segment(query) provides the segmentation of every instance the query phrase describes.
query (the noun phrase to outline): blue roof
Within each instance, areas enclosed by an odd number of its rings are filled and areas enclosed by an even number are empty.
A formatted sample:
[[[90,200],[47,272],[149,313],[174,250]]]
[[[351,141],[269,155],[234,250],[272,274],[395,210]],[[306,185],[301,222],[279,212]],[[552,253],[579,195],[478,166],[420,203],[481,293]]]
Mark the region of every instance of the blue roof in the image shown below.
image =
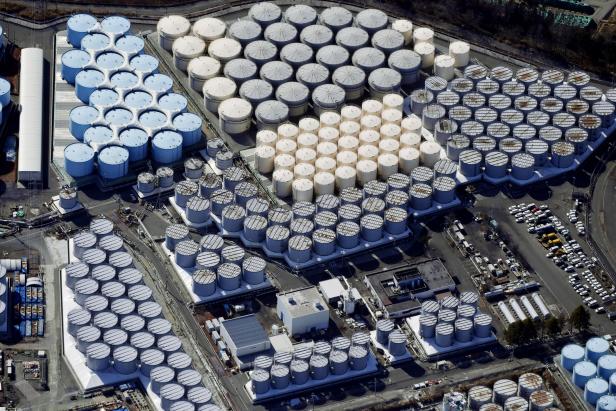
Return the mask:
[[[91,147],[86,144],[82,143],[74,143],[69,145],[65,148],[64,153],[65,158],[71,161],[76,162],[83,162],[91,160],[94,156],[94,151]]]
[[[139,53],[143,50],[144,46],[144,41],[142,38],[132,35],[126,35],[116,40],[115,45],[118,50],[124,51],[130,54]]]
[[[72,109],[69,114],[70,121],[74,121],[80,124],[90,124],[94,122],[98,118],[100,114],[98,109],[94,107],[90,106],[82,105],[84,106],[78,106]]]
[[[118,146],[107,146],[99,153],[98,158],[99,163],[102,162],[108,164],[121,164],[128,161],[129,156],[129,152],[125,148]]]
[[[182,136],[178,133],[174,131],[170,130],[164,130],[155,134],[152,141],[153,146],[163,149],[169,149],[176,148],[182,145],[183,140]]]
[[[268,340],[268,336],[263,327],[259,322],[254,314],[250,314],[244,316],[226,320],[221,323],[221,327],[225,329],[233,342],[237,348],[248,346],[252,346],[261,342]]]
[[[201,128],[202,124],[202,119],[198,116],[192,113],[181,113],[176,116],[173,120],[173,124],[178,130],[186,132],[193,131]]]
[[[106,34],[100,33],[92,33],[84,36],[81,42],[81,50],[89,50],[98,51],[104,49],[110,45],[110,38]]]
[[[166,114],[160,111],[156,110],[149,110],[142,113],[139,117],[139,121],[143,127],[151,128],[155,128],[164,126],[167,122],[168,118]]]
[[[147,107],[151,104],[153,99],[151,95],[147,92],[142,90],[138,90],[127,93],[124,98],[124,101],[127,107],[138,109],[142,109]]]
[[[0,77],[0,95],[6,95],[4,94],[10,93],[11,87],[10,83],[5,79]]]
[[[111,51],[107,51],[100,54],[96,59],[96,63],[101,69],[116,70],[124,65],[125,61],[124,56],[116,52]]]
[[[185,110],[187,106],[187,98],[182,95],[175,93],[169,93],[160,97],[158,103],[160,109],[167,110],[175,112],[181,112]]]
[[[131,72],[127,71],[119,71],[111,76],[110,81],[111,85],[115,87],[120,87],[118,88],[126,89],[134,87],[138,84],[139,80],[138,76]]]
[[[142,54],[134,57],[130,60],[130,64],[131,68],[132,68],[138,72],[149,73],[154,72],[158,69],[159,61],[155,57],[146,54]]]
[[[111,89],[104,88],[102,89],[97,89],[90,95],[89,99],[89,103],[94,106],[98,105],[105,106],[109,106],[114,104],[118,102],[119,96],[116,91]]]
[[[69,18],[67,22],[67,26],[72,30],[80,32],[87,32],[92,29],[96,26],[97,22],[96,18],[90,15],[86,14],[76,14]]]
[[[121,126],[129,124],[133,119],[133,115],[131,111],[127,109],[118,107],[108,110],[105,114],[105,119],[110,125],[114,125]]]
[[[127,33],[130,29],[131,25],[130,21],[124,17],[118,16],[111,16],[102,20],[101,25],[102,31],[115,34],[123,34]]]
[[[76,68],[82,68],[87,65],[91,61],[91,57],[89,53],[83,50],[76,49],[72,49],[62,54],[61,60],[63,65],[67,67]]]
[[[105,79],[104,75],[101,71],[93,69],[86,69],[79,72],[76,77],[75,82],[80,85],[87,87],[96,87],[103,83]]]
[[[160,92],[166,92],[170,90],[173,86],[173,82],[171,78],[163,74],[157,73],[147,76],[144,81],[144,85],[150,90]]]
[[[148,134],[142,129],[135,127],[131,127],[126,129],[125,129],[119,134],[119,138],[121,142],[124,146],[133,147],[138,147],[147,144],[148,138]]]
[[[107,143],[113,139],[113,131],[109,127],[102,125],[89,127],[84,134],[84,142],[88,143],[103,144]]]

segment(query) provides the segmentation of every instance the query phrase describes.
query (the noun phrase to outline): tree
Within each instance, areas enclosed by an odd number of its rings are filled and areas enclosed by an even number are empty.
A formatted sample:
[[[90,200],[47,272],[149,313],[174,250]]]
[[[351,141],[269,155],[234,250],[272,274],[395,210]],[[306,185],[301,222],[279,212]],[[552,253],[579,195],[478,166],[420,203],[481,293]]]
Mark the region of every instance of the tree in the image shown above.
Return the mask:
[[[530,341],[537,337],[537,330],[533,321],[528,319],[524,321],[518,321],[510,325],[505,331],[504,335],[505,339],[509,344],[514,345],[521,345]]]
[[[525,319],[527,320],[522,321],[521,332],[522,342],[529,342],[529,341],[537,338],[537,330],[533,321],[529,318]]]
[[[562,328],[560,321],[555,317],[551,317],[544,321],[544,329],[548,336],[552,337],[561,332],[561,328]]]
[[[579,331],[585,331],[589,328],[590,324],[590,314],[584,306],[580,305],[570,314],[569,318],[569,322],[571,327],[576,329]]]

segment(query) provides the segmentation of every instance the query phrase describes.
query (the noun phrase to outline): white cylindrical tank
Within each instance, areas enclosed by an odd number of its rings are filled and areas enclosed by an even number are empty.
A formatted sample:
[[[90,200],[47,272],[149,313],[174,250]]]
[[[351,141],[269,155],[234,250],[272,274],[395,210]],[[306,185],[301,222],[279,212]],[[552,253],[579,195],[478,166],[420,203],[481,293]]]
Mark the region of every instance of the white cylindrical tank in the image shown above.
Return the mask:
[[[205,52],[206,46],[205,42],[200,38],[193,36],[184,36],[177,39],[173,42],[173,54],[175,67],[183,71],[187,70],[190,61],[200,56]]]
[[[206,109],[217,114],[219,105],[224,101],[234,96],[237,90],[236,84],[230,79],[223,77],[213,77],[205,82],[203,88],[204,100]]]
[[[182,16],[176,15],[169,15],[160,19],[157,25],[157,30],[159,38],[159,45],[164,49],[171,52],[172,50],[172,46],[175,40],[186,35],[190,32],[191,26],[189,20]]]

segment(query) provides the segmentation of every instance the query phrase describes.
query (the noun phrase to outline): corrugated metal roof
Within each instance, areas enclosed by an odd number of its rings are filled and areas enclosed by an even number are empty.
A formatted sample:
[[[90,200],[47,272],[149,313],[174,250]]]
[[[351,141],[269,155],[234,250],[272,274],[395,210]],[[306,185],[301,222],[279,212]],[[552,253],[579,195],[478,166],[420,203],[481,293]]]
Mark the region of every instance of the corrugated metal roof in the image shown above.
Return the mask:
[[[223,321],[221,325],[227,332],[232,340],[236,347],[240,348],[245,346],[254,345],[263,341],[267,341],[268,337],[263,327],[256,318],[255,314],[251,314],[240,317]]]

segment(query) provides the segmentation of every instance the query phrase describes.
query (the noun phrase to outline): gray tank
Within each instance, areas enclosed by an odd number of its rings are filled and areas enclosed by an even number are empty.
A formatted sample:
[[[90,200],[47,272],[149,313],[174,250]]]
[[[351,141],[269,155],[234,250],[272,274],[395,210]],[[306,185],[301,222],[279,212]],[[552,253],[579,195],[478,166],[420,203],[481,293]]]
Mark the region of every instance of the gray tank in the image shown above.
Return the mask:
[[[453,161],[458,161],[460,153],[465,150],[469,148],[470,144],[470,139],[466,136],[462,134],[455,134],[447,141],[446,150],[447,154],[447,158]]]
[[[121,346],[113,349],[113,366],[115,370],[121,374],[130,374],[136,372],[138,367],[138,353],[136,349],[130,346]]]
[[[384,215],[385,229],[388,233],[396,235],[401,234],[407,230],[407,225],[408,213],[406,209],[395,207],[393,207],[386,210]]]
[[[159,392],[161,400],[161,404],[163,409],[171,409],[171,404],[181,399],[185,394],[185,388],[178,384],[174,383],[168,383],[161,386]]]
[[[293,218],[296,219],[303,218],[312,219],[316,212],[316,208],[315,204],[308,202],[304,201],[300,201],[294,203],[292,207]]]
[[[328,376],[329,372],[329,366],[328,359],[322,355],[315,354],[314,353],[309,362],[311,377],[315,380],[320,380],[324,379]]]
[[[78,304],[83,306],[85,304],[85,300],[90,296],[98,292],[99,288],[98,282],[90,278],[86,278],[76,281],[74,290],[75,294],[74,296],[75,300]]]
[[[300,67],[304,65],[312,62],[314,57],[314,53],[313,49],[309,46],[305,44],[301,43],[290,43],[282,48],[280,52],[280,59],[291,66],[297,71]]]
[[[268,392],[270,387],[271,381],[269,370],[261,369],[260,368],[252,371],[250,374],[251,383],[253,391],[257,394],[262,394]]]
[[[199,269],[194,271],[192,277],[193,281],[192,286],[193,292],[199,296],[204,297],[211,295],[215,292],[216,288],[216,275],[213,270],[205,269]]]
[[[450,347],[453,343],[454,332],[454,328],[451,324],[447,323],[437,323],[435,330],[435,341],[438,346],[443,347]]]
[[[132,315],[127,315],[121,318],[120,325],[121,329],[126,332],[129,337],[143,330],[145,326],[145,319],[139,315],[131,314]]]
[[[300,34],[300,41],[305,44],[311,47],[315,51],[327,45],[332,44],[334,38],[334,34],[332,30],[325,26],[316,24],[308,26],[303,29]]]
[[[325,341],[319,341],[314,344],[313,349],[313,353],[316,355],[320,355],[326,357],[328,357],[331,352],[332,349],[331,344]]]
[[[276,130],[278,126],[288,120],[290,111],[288,106],[281,102],[274,100],[269,100],[263,102],[258,105],[255,111],[255,116],[257,120],[257,125],[260,130],[265,129]]]
[[[370,40],[369,34],[364,30],[360,28],[356,27],[346,27],[337,32],[336,37],[336,44],[343,47],[351,53],[363,47],[367,46]]]
[[[325,228],[321,228],[314,231],[312,235],[313,247],[315,253],[320,256],[326,256],[330,255],[335,252],[336,248],[336,234],[333,230]]]
[[[349,63],[350,56],[349,52],[343,47],[336,45],[328,45],[319,49],[316,54],[316,62],[327,68],[328,70],[333,71],[340,67],[341,67]]]
[[[366,78],[365,73],[360,69],[354,66],[344,66],[336,69],[331,77],[334,84],[342,88],[346,93],[346,101],[358,100],[363,95]]]
[[[168,355],[167,359],[167,363],[169,367],[173,368],[177,373],[183,370],[189,369],[192,363],[192,360],[189,355],[182,351],[178,351]]]
[[[424,108],[428,105],[434,100],[434,96],[432,92],[427,90],[421,89],[417,89],[412,92],[410,97],[410,101],[411,109],[412,113],[420,117],[421,117],[423,112]]]
[[[87,310],[80,308],[74,308],[67,314],[68,322],[68,333],[75,337],[79,329],[90,324],[92,319],[91,313]]]
[[[370,34],[373,35],[379,31],[385,29],[389,22],[387,15],[383,11],[375,9],[367,9],[358,13],[355,18],[355,22],[357,26],[363,29]]]
[[[278,54],[278,50],[276,46],[272,43],[264,40],[257,40],[248,44],[244,49],[244,57],[249,60],[256,64],[257,66],[261,66],[267,63],[275,60]]]
[[[293,360],[290,365],[291,377],[292,382],[296,385],[300,385],[305,383],[310,379],[309,365],[306,361],[300,360]]]
[[[370,74],[373,71],[384,66],[385,64],[386,58],[385,54],[381,51],[375,48],[369,47],[365,47],[357,50],[353,53],[352,60],[352,64],[362,69],[366,74]]]
[[[286,23],[282,22],[273,23],[266,28],[264,32],[264,36],[265,40],[269,41],[280,49],[286,45],[297,41],[298,35],[298,31],[296,27],[291,24]]]
[[[224,76],[234,81],[236,85],[241,86],[245,82],[249,80],[257,78],[258,68],[256,63],[250,60],[246,59],[236,58],[238,59],[233,59],[226,63],[224,69]]]
[[[309,6],[305,5],[298,4],[290,7],[284,12],[283,20],[288,23],[292,25],[299,30],[313,24],[317,21],[317,11],[313,8]]]
[[[272,98],[274,93],[274,87],[268,82],[264,80],[260,79],[252,79],[247,81],[240,86],[239,93],[240,97],[241,97],[249,102],[254,106],[258,106],[259,104],[264,102]]]
[[[241,247],[237,245],[228,245],[223,248],[221,255],[223,263],[232,263],[236,264],[241,265],[242,261],[243,261],[246,254],[245,250]]]
[[[238,41],[243,46],[241,47],[245,47],[250,43],[257,40],[261,37],[262,33],[262,29],[259,24],[249,20],[238,20],[230,25],[227,32],[229,37]]]
[[[86,351],[86,363],[88,368],[94,371],[101,371],[105,370],[110,367],[111,357],[111,351],[109,346],[103,343],[96,342],[89,345]]]
[[[269,82],[272,86],[276,88],[292,79],[294,72],[293,67],[286,63],[281,61],[271,61],[264,64],[263,65],[260,70],[260,76],[262,80]]]
[[[224,189],[218,189],[212,193],[210,198],[211,204],[211,213],[217,217],[222,218],[223,211],[227,206],[232,205],[234,200],[234,196],[232,192],[228,190]]]
[[[152,391],[158,394],[163,386],[173,381],[174,377],[174,371],[169,367],[163,365],[159,365],[151,368],[149,374],[150,379],[151,383],[151,387]]]
[[[288,106],[289,110],[289,117],[298,117],[303,115],[307,112],[308,106],[308,100],[310,96],[310,89],[302,83],[289,81],[291,82],[286,82],[278,87],[276,93],[276,99]]]
[[[319,115],[328,111],[339,111],[346,99],[346,94],[344,89],[336,85],[330,84],[324,84],[315,88],[312,94],[312,100],[315,113]]]
[[[260,257],[254,256],[250,256],[243,261],[242,265],[243,277],[246,282],[254,285],[262,283],[265,279],[266,261]]]
[[[260,2],[255,4],[249,9],[248,13],[248,17],[252,20],[257,23],[263,28],[265,28],[271,24],[280,21],[282,17],[282,11],[279,6],[273,3],[267,2]]]
[[[386,207],[388,208],[397,207],[401,208],[406,209],[409,201],[408,188],[403,191],[401,190],[390,190],[387,194],[385,199]]]
[[[372,97],[381,98],[386,94],[394,93],[398,93],[400,90],[402,79],[401,74],[394,70],[389,68],[377,68],[371,72],[368,78],[368,85],[369,85]]]
[[[353,24],[353,15],[350,11],[345,8],[341,7],[331,7],[322,11],[319,19],[320,23],[326,26],[332,30],[336,32],[340,30]]]
[[[246,215],[245,211],[243,207],[236,205],[232,204],[224,207],[221,215],[222,225],[225,230],[229,232],[238,232],[242,230],[244,221]]]

